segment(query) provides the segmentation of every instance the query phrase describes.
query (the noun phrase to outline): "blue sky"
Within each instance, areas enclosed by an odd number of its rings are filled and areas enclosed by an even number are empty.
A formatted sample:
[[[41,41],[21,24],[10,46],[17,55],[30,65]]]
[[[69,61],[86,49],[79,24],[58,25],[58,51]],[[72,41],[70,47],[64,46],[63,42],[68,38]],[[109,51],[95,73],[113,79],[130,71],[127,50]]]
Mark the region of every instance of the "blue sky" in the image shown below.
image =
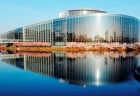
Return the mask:
[[[58,13],[64,11],[71,9],[89,8],[98,9],[106,11],[110,13],[114,13],[130,15],[138,18],[139,20],[140,18],[140,0],[0,0],[0,13],[1,11],[0,18],[0,33],[2,33],[16,28],[35,23],[48,20],[53,19],[58,17]]]

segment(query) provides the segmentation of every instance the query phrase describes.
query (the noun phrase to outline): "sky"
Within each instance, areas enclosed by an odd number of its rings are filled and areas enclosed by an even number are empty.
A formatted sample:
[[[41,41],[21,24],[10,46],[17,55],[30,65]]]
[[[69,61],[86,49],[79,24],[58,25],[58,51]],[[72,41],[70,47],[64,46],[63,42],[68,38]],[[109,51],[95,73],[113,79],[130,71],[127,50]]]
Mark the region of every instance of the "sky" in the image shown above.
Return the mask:
[[[140,19],[140,0],[0,0],[0,33],[3,33],[13,29],[36,23],[53,19],[58,18],[58,14],[61,12],[68,10],[74,9],[89,8],[103,10],[108,12],[109,13],[113,13],[129,15],[137,18]]]

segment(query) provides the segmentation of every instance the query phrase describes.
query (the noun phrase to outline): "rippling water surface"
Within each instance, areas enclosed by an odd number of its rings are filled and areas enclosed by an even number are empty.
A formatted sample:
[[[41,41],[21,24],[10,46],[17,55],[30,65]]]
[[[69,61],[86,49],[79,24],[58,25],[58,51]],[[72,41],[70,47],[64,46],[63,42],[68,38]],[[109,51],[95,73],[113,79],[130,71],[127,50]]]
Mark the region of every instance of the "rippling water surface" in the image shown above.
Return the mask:
[[[122,96],[140,96],[140,52],[83,52],[75,53],[57,52],[47,53],[15,52],[6,52],[4,53],[0,53],[0,96],[94,96]]]

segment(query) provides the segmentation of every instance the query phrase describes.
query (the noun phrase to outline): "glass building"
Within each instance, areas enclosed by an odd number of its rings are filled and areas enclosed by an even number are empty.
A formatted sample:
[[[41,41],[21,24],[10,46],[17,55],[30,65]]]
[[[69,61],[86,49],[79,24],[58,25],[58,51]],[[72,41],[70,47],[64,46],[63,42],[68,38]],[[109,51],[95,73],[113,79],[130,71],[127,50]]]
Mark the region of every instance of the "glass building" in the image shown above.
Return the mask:
[[[125,15],[119,14],[111,14],[104,11],[89,9],[79,9],[77,10],[69,10],[65,12],[61,12],[59,15],[59,18],[48,21],[42,22],[35,24],[34,24],[20,28],[1,34],[0,37],[2,39],[14,39],[25,42],[49,42],[54,46],[65,46],[67,41],[68,42],[83,42],[88,43],[93,42],[91,43],[98,42],[104,42],[108,43],[113,42],[127,43],[131,43],[138,42],[139,40],[139,21],[137,18]]]

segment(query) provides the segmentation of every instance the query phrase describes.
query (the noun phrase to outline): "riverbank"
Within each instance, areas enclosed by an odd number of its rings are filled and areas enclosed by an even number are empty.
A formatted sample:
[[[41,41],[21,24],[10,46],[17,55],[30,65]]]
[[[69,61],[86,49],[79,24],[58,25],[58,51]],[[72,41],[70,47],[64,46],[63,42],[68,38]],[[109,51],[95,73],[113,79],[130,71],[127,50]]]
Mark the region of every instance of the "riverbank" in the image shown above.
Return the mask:
[[[110,49],[111,48],[91,48],[87,49],[80,47],[82,48],[74,48],[60,47],[6,47],[1,49],[5,50],[18,51],[22,51],[27,52],[25,51],[32,52],[49,52],[56,51],[69,52],[73,52],[88,51],[140,51],[140,48],[118,48],[120,47],[116,48],[118,47],[114,48]]]

